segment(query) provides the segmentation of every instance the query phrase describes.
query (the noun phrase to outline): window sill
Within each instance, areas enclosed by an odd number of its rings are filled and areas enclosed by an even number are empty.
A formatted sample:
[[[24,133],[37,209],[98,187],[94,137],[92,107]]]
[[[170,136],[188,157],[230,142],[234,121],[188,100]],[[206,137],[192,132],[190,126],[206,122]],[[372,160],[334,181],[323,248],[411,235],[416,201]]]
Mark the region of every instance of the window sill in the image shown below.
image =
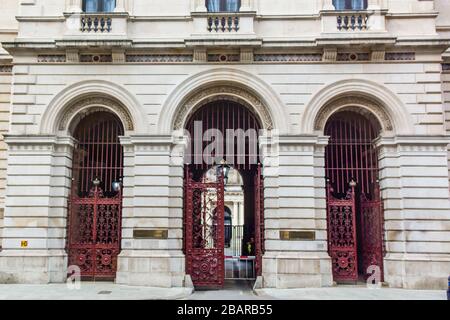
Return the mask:
[[[79,16],[101,16],[120,17],[128,17],[130,13],[126,12],[104,12],[92,13],[78,12],[74,13],[70,12],[64,12],[63,14],[66,18],[72,16],[76,15]]]
[[[219,16],[217,15],[224,16],[243,16],[247,17],[248,16],[252,16],[252,17],[256,16],[256,11],[249,11],[229,12],[225,11],[217,12],[205,12],[193,11],[195,12],[191,12],[191,16],[194,17],[200,17]]]
[[[365,9],[367,10],[321,10],[320,13],[321,16],[333,16],[351,14],[355,14],[359,13],[370,14],[378,13],[381,15],[385,15],[389,12],[388,11],[387,9],[375,10],[369,9]]]

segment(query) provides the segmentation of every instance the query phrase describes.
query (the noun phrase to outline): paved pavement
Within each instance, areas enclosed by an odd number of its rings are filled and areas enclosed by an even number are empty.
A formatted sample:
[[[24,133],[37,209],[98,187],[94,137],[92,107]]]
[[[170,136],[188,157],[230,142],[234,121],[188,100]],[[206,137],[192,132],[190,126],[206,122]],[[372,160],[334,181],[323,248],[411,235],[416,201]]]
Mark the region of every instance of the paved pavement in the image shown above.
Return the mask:
[[[264,295],[262,292],[261,295],[256,295],[252,289],[253,285],[253,281],[226,281],[223,290],[197,290],[190,296],[184,299],[189,300],[265,300],[269,298]]]
[[[192,295],[192,290],[187,288],[155,288],[126,286],[105,282],[82,282],[80,289],[70,290],[66,284],[31,285],[9,284],[0,284],[0,300],[172,300],[176,299],[181,300],[268,300],[272,299],[293,300],[421,300],[446,300],[446,291],[391,289],[393,288],[371,289],[361,286],[343,286],[327,288],[287,289],[260,289],[253,292],[251,282],[227,282],[223,290],[196,290]]]
[[[157,288],[141,287],[125,286],[107,282],[82,282],[80,289],[69,289],[66,284],[29,285],[13,284],[0,285],[0,300],[164,300],[183,299],[191,294],[193,290],[186,288]]]
[[[270,297],[274,299],[291,300],[445,300],[447,299],[445,290],[412,290],[389,288],[370,289],[364,286],[337,286],[339,287],[319,288],[291,289],[262,289],[256,290],[256,293],[265,297]]]

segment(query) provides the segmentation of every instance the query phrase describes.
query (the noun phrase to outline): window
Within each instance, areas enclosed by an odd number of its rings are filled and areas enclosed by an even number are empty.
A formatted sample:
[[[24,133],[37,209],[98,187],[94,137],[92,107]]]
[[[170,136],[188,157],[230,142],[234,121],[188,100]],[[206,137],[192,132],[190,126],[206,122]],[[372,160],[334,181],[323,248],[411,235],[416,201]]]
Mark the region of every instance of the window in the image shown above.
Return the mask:
[[[115,8],[116,4],[116,0],[84,0],[83,3],[83,11],[87,13],[106,12],[113,12]]]
[[[363,10],[367,9],[368,5],[368,1],[366,0],[333,0],[333,4],[337,11],[338,10]]]
[[[240,8],[241,4],[241,0],[206,0],[206,5],[208,12],[238,12]]]

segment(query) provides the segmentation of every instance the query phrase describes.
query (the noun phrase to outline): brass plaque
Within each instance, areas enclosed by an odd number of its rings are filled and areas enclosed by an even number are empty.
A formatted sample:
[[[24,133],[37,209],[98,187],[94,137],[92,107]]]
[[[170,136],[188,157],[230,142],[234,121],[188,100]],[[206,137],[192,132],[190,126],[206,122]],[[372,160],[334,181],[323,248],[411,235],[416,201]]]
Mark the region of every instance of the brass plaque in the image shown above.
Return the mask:
[[[133,238],[138,239],[167,239],[168,237],[168,231],[167,229],[153,230],[135,230],[137,229],[133,230]]]
[[[315,232],[313,231],[280,231],[280,239],[283,240],[299,241],[300,240],[315,240]]]

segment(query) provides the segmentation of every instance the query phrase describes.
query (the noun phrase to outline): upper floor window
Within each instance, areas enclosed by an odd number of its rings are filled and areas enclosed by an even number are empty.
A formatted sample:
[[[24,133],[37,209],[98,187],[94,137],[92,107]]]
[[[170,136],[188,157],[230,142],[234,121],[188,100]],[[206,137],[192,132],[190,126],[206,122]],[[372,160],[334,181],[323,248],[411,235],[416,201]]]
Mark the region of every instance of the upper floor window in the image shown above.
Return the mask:
[[[116,1],[114,0],[83,0],[83,11],[87,13],[106,12],[113,12],[116,6]]]
[[[368,0],[333,0],[333,4],[337,11],[338,10],[363,10],[367,9],[368,5]]]
[[[241,0],[206,0],[206,5],[208,12],[238,12],[240,8],[241,4]]]

